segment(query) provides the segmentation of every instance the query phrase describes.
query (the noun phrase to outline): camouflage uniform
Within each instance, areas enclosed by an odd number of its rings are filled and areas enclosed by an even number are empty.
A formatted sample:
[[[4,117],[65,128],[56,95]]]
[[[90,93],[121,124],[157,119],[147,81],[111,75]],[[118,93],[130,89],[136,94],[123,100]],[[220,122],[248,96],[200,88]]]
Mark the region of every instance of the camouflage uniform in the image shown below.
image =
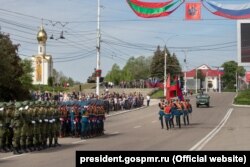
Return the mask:
[[[40,129],[38,115],[40,105],[40,101],[36,101],[35,105],[32,112],[32,119],[31,123],[32,121],[33,137],[33,142],[34,150],[40,151],[41,150],[39,140],[40,142]]]
[[[55,146],[60,146],[59,142],[58,144],[58,139],[60,131],[60,114],[56,104],[54,103],[52,104],[54,112],[53,113],[53,125],[52,129],[54,141],[54,146],[57,147]]]
[[[0,104],[0,152],[5,152],[7,151],[5,147],[5,141],[4,143],[5,138],[4,138],[6,135],[6,128],[4,127],[5,125],[6,107],[5,108],[6,104],[5,103],[1,103],[3,104]]]
[[[20,149],[21,130],[23,123],[22,118],[20,117],[22,117],[21,113],[23,109],[21,103],[16,103],[16,107],[15,109],[14,116],[11,122],[11,126],[13,129],[13,142],[12,140],[14,150],[13,153],[14,154],[20,154],[22,153]]]
[[[21,113],[22,117],[21,115],[20,120],[22,122],[20,138],[21,151],[24,152],[29,152],[27,151],[28,143],[28,138],[30,135],[30,120],[28,118],[28,110],[29,106],[27,105],[30,104],[26,101],[22,103],[23,107],[22,111],[21,109]]]
[[[26,114],[26,120],[28,124],[28,128],[26,132],[26,146],[29,151],[33,151],[34,149],[33,140],[34,134],[33,132],[34,128],[33,130],[34,125],[32,124],[33,118],[33,116],[34,104],[35,106],[34,102],[29,102],[28,109],[27,107]]]
[[[13,118],[15,107],[14,103],[10,102],[6,104],[6,114],[4,122],[5,124],[4,126],[5,130],[5,134],[7,135],[5,135],[3,140],[4,144],[2,145],[5,145],[7,150],[8,151],[12,151],[13,149],[12,141],[13,135],[13,128],[11,126],[11,122]]]

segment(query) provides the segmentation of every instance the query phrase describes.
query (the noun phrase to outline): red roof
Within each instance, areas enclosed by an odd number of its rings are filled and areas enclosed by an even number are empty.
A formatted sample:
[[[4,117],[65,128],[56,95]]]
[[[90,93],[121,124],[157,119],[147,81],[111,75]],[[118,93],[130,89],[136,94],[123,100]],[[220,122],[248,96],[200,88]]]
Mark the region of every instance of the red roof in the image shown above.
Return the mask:
[[[220,73],[221,75],[221,76],[225,73],[223,72],[218,70],[206,69],[202,70],[204,69],[201,69],[203,75],[204,75],[205,77],[207,72],[207,76],[212,77],[218,77],[219,75]],[[192,69],[194,70],[189,71],[186,73],[186,77],[195,77],[196,75],[196,69]]]

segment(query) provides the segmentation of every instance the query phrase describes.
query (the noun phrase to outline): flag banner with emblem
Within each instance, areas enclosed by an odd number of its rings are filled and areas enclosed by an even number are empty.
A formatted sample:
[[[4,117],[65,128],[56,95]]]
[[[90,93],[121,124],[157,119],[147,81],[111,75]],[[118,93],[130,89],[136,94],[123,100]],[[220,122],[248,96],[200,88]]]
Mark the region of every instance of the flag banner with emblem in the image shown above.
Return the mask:
[[[217,2],[205,0],[202,0],[202,3],[205,8],[212,13],[218,16],[219,16],[231,19],[249,19],[250,17],[250,3],[240,4],[222,4]]]
[[[185,16],[186,20],[200,20],[201,18],[201,3],[199,2],[188,2],[190,3],[186,3],[186,11]]]
[[[145,18],[151,18],[167,16],[174,12],[177,8],[183,4],[185,0],[171,0],[164,2],[146,2],[138,0],[127,0],[127,2],[133,11],[135,12],[137,16]]]

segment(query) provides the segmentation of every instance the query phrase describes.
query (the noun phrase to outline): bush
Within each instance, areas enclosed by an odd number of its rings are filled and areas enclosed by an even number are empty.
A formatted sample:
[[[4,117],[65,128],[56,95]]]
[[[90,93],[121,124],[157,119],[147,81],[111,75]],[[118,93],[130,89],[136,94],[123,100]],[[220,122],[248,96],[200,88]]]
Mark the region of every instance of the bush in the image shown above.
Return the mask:
[[[250,90],[249,89],[244,91],[239,92],[237,96],[234,100],[235,105],[236,104],[245,105],[250,105]]]

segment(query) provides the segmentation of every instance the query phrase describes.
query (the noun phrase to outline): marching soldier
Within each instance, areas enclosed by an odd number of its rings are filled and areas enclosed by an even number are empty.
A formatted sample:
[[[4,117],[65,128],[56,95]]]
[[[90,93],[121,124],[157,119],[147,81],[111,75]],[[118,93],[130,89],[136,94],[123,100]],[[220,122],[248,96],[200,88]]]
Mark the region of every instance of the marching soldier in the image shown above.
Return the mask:
[[[23,109],[21,103],[16,103],[16,108],[14,114],[14,116],[11,122],[11,126],[13,129],[13,145],[14,149],[13,154],[20,154],[22,153],[20,149],[20,143],[21,133],[21,129],[23,124],[22,120],[21,116],[22,117],[21,113]]]
[[[34,151],[33,139],[34,137],[34,128],[33,128],[34,126],[32,122],[33,120],[33,116],[34,104],[35,106],[34,102],[29,102],[28,105],[25,106],[26,112],[26,120],[28,124],[28,127],[26,133],[26,146],[29,152],[30,150],[30,152]]]
[[[88,123],[89,120],[88,119],[89,116],[87,107],[86,102],[82,102],[81,105],[81,112],[80,110],[81,118],[81,139],[86,138],[87,138],[88,128],[89,124],[88,126],[89,121]]]
[[[30,137],[30,120],[28,118],[28,107],[29,109],[28,103],[29,105],[28,101],[26,101],[22,103],[23,108],[21,108],[21,112],[20,110],[22,116],[20,118],[21,123],[22,121],[21,132],[21,136],[20,141],[21,151],[24,153],[28,152],[27,149],[28,145],[28,141],[29,141],[28,137]]]
[[[39,123],[38,114],[40,105],[40,101],[36,101],[35,104],[35,105],[32,112],[32,119],[31,123],[32,121],[33,137],[33,142],[34,150],[40,151],[41,150],[40,145],[40,133],[41,135],[40,130]]]
[[[6,104],[6,111],[5,122],[4,120],[5,124],[4,127],[6,135],[3,140],[4,144],[2,144],[6,146],[6,150],[7,152],[12,151],[13,151],[12,138],[13,140],[13,128],[11,126],[11,122],[13,118],[15,107],[14,103],[12,102],[10,102]]]
[[[160,110],[158,114],[159,114],[159,119],[161,123],[161,128],[163,129],[164,128],[163,123],[164,111],[164,107],[162,106],[161,105]]]
[[[53,147],[54,145],[54,147],[58,146],[62,146],[58,143],[58,139],[60,130],[60,114],[57,108],[57,107],[56,103],[53,103],[52,106],[53,110],[52,121],[52,133],[54,141]]]
[[[4,127],[5,125],[6,107],[6,104],[5,103],[1,103],[0,106],[0,152],[4,152],[8,151],[6,149],[5,143],[4,139],[5,141],[6,132],[6,128]]]

